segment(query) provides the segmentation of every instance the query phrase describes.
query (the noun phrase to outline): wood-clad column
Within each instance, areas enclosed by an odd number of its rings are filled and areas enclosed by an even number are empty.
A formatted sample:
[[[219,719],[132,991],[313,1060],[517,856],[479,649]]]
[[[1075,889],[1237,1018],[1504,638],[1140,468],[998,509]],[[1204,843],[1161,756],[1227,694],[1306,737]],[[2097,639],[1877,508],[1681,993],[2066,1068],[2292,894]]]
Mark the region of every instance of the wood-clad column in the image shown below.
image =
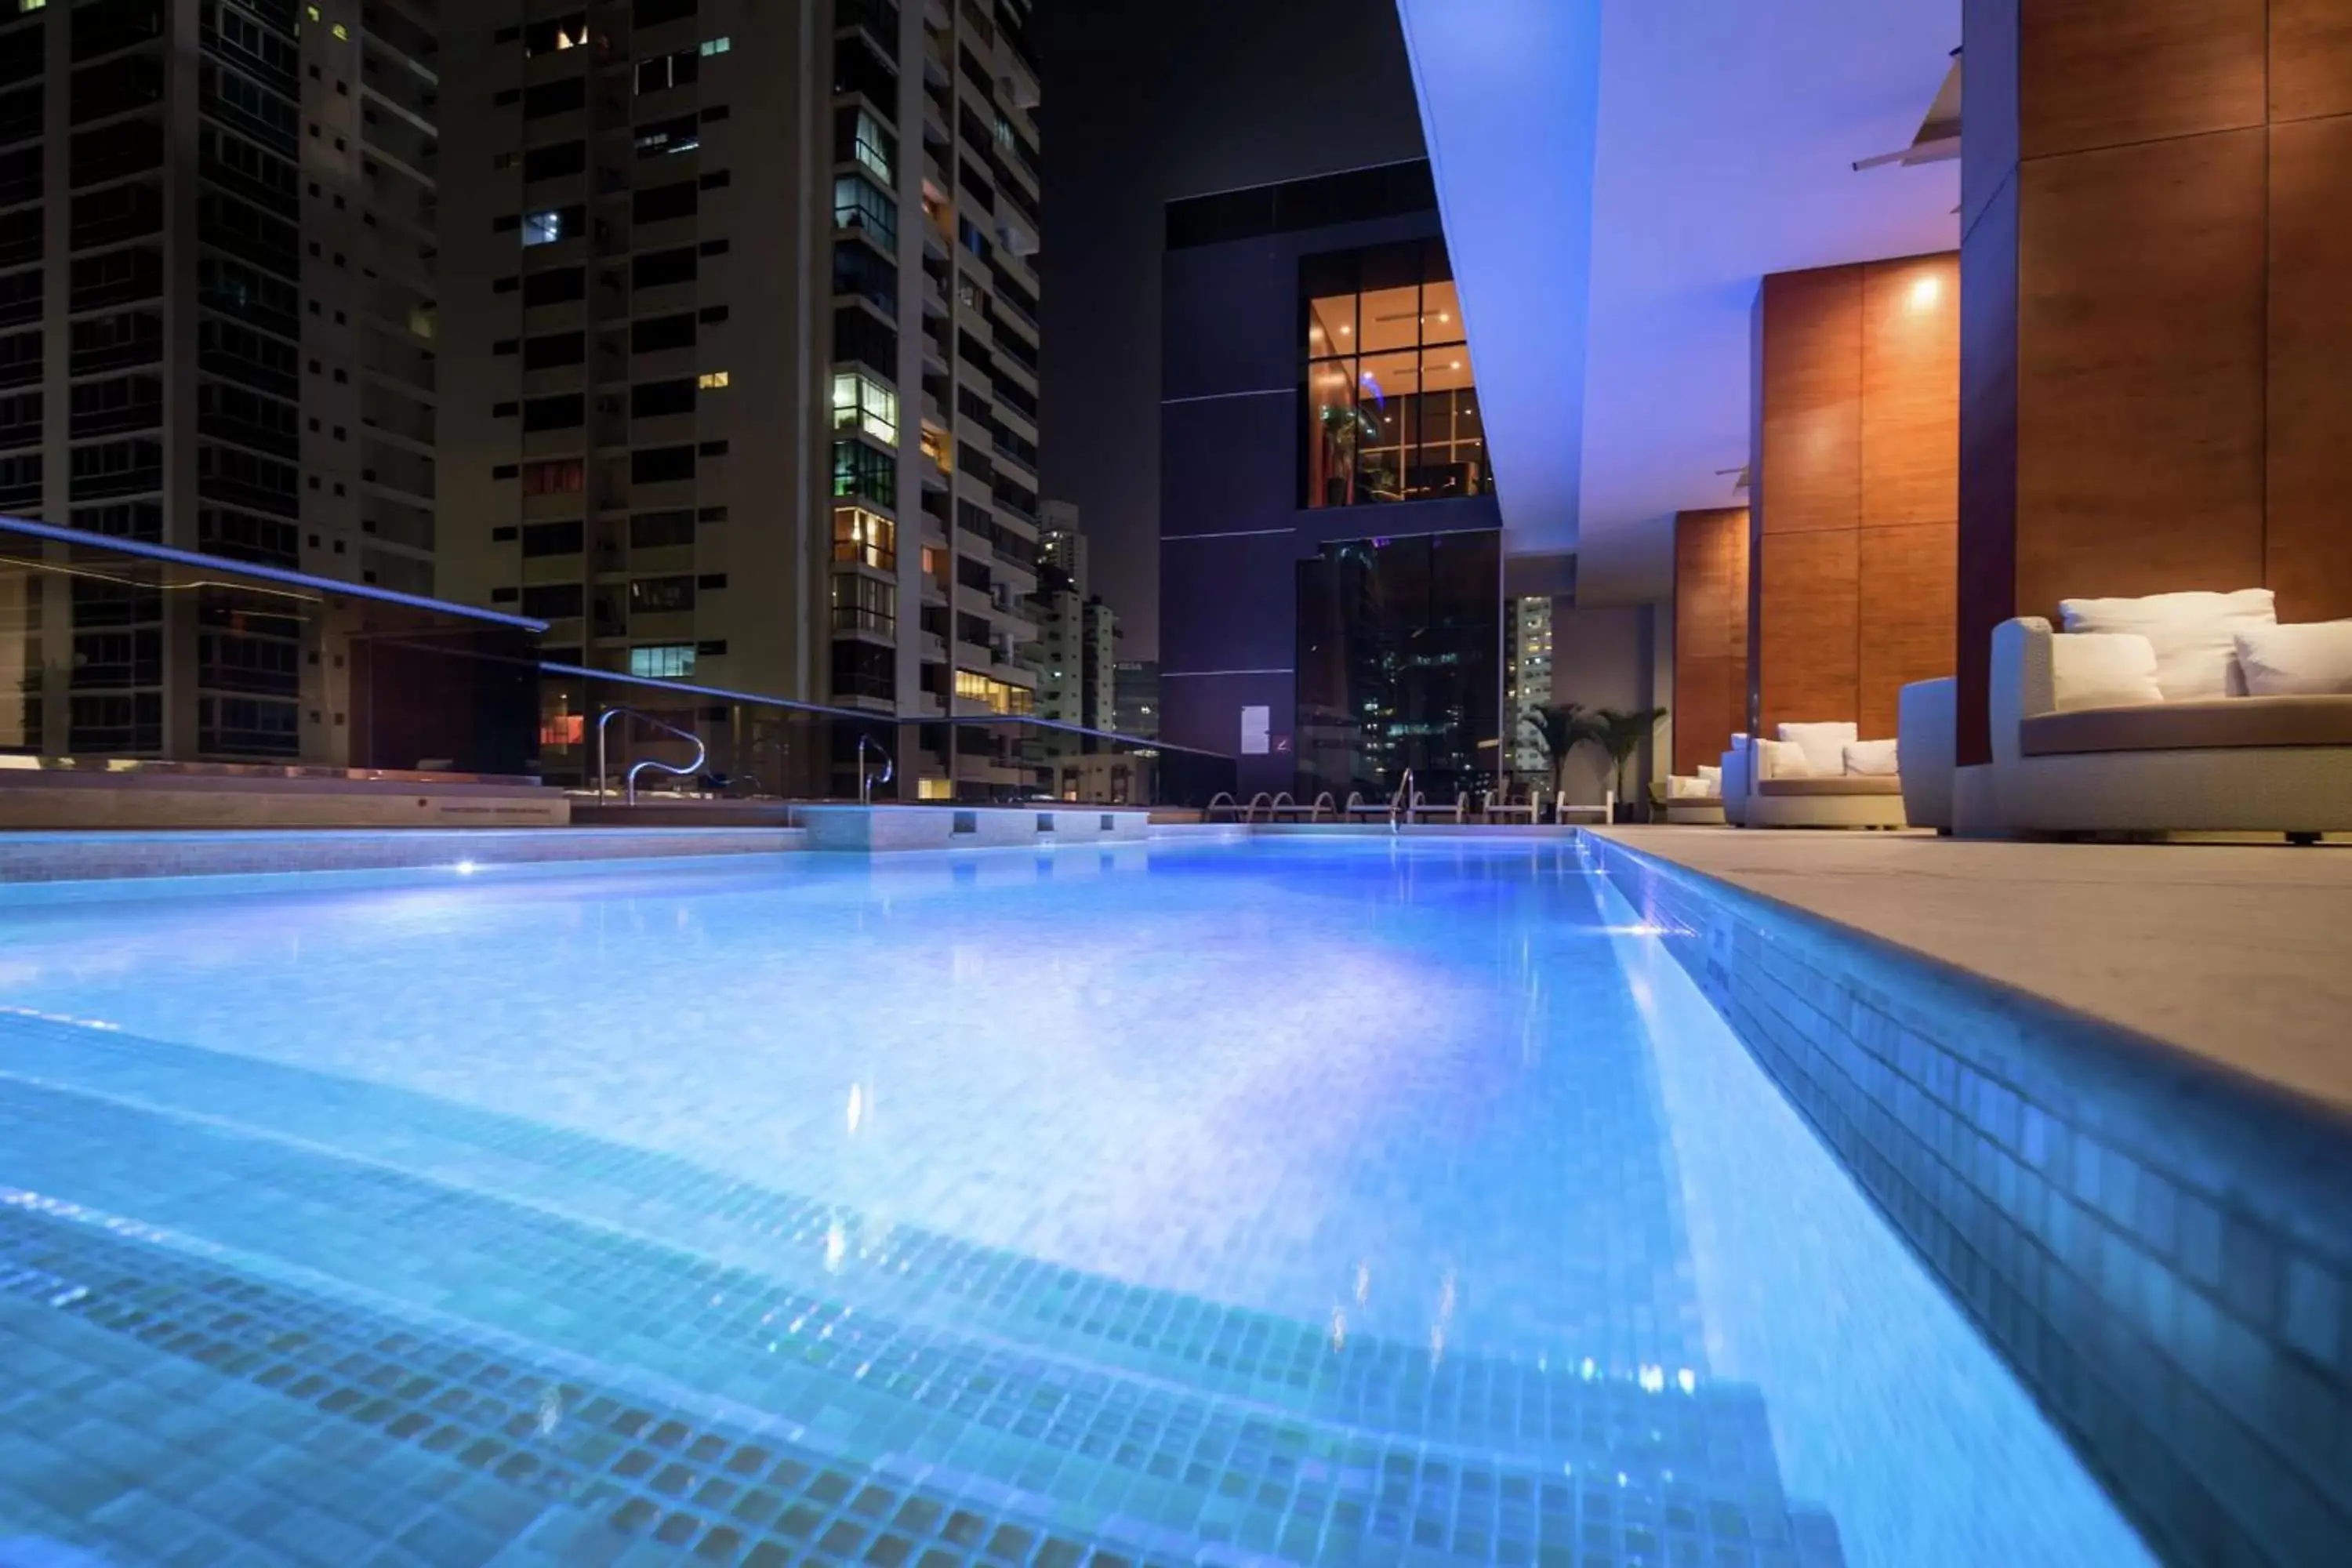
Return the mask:
[[[1958,514],[1958,258],[1947,254],[1773,274],[1763,279],[1755,310],[1751,465],[1750,716],[1763,734],[1782,721],[1853,721],[1866,738],[1892,737],[1902,685],[1950,673]]]
[[[2284,620],[2352,616],[2352,505],[2341,474],[2352,418],[2352,0],[1964,0],[1968,102],[1963,157],[1963,369],[1958,757],[1963,764],[1989,760],[1985,705],[1990,630],[2012,614],[2053,616],[2061,597],[2271,585]]]
[[[1680,511],[1675,522],[1674,710],[1670,716],[1674,773],[1693,775],[1700,765],[1716,763],[1728,746],[1730,734],[1747,729],[1748,679],[1748,514],[1745,507]]]

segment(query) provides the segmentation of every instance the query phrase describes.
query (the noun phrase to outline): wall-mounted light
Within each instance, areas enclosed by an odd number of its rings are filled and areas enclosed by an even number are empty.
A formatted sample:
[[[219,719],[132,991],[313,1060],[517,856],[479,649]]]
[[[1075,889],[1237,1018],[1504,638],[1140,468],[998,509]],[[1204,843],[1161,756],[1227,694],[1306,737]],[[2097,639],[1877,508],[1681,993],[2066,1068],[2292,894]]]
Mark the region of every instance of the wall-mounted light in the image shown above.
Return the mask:
[[[1933,275],[1927,275],[1916,279],[1910,290],[1908,303],[1913,311],[1925,311],[1935,307],[1940,298],[1940,279]]]

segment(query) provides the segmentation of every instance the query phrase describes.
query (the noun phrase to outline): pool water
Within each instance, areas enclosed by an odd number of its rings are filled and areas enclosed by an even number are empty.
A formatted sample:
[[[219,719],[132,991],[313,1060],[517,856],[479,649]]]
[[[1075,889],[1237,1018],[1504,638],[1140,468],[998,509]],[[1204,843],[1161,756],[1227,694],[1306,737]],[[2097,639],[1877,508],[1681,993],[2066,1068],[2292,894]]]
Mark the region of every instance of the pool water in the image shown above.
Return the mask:
[[[2144,1550],[2094,1483],[1572,841],[1377,838],[851,858],[802,854],[617,869],[264,878],[0,895],[0,1563],[1412,1563],[1779,1565],[2142,1563]]]

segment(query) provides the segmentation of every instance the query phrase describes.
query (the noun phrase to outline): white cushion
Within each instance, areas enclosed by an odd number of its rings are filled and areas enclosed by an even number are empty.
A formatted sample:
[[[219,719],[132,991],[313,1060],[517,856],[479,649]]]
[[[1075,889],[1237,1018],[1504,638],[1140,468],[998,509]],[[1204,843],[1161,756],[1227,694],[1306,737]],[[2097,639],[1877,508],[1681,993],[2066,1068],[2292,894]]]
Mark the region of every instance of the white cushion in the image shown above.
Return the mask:
[[[1697,768],[1697,775],[1703,786],[1703,794],[1706,795],[1719,795],[1721,783],[1721,766],[1713,764],[1703,764]]]
[[[1758,780],[1812,776],[1814,771],[1803,749],[1793,742],[1758,740],[1751,743],[1757,757],[1756,776]],[[1841,753],[1837,771],[1843,771],[1843,759]]]
[[[2054,700],[2058,711],[2160,702],[2168,695],[2158,684],[2158,657],[2148,637],[2122,633],[2066,633],[2051,637]]]
[[[1843,772],[1843,745],[1858,739],[1857,724],[1850,721],[1838,722],[1783,723],[1778,727],[1779,742],[1799,746],[1807,760],[1807,771],[1813,775],[1835,775]]]
[[[1714,793],[1701,777],[1695,775],[1670,775],[1668,782],[1668,798],[1706,798]]]
[[[1897,740],[1886,739],[1874,741],[1849,742],[1843,749],[1843,772],[1849,775],[1870,776],[1898,776]]]
[[[2234,639],[2236,657],[2249,693],[2254,696],[2352,693],[2352,619],[2321,623],[2282,624],[2238,631]]]
[[[2244,689],[2242,681],[2233,682],[2236,666],[2235,634],[2276,624],[2273,591],[2255,587],[2230,593],[2184,592],[2130,598],[2066,599],[2060,605],[2064,627],[2068,632],[2129,633],[2147,637],[2154,648],[2157,659],[2156,680],[2166,700],[2217,699]]]

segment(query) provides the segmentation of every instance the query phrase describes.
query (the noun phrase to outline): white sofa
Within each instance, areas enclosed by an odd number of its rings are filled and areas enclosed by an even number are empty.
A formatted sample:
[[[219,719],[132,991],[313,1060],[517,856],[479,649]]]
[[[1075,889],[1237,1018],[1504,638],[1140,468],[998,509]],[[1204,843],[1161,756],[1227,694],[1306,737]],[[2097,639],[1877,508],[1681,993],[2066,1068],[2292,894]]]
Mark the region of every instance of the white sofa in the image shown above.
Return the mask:
[[[2099,684],[2076,678],[2077,649],[2058,645],[2081,634],[2054,631],[2045,619],[2018,618],[2002,623],[1992,635],[1990,695],[1991,762],[1984,807],[1990,820],[1963,826],[2027,833],[2279,832],[2297,838],[2352,829],[2352,674],[2340,677],[2341,689],[2231,695],[2244,687],[2244,672],[2233,668],[2223,694],[2214,695],[2210,678],[2194,684],[2178,675],[2184,658],[2176,648],[2158,653],[2147,691],[2116,687],[2126,701],[2103,700]],[[2057,667],[2063,658],[2071,668],[2063,684]]]
[[[1654,804],[1658,807],[1662,819],[1668,824],[1720,826],[1727,822],[1719,766],[1702,766],[1695,775],[1671,775],[1663,787],[1663,793],[1654,793]]]
[[[1955,826],[1954,797],[1957,682],[1952,677],[1905,685],[1898,697],[1898,733],[1904,811],[1909,825],[1949,834]]]
[[[1751,741],[1743,748],[1745,797],[1741,826],[1751,827],[1901,827],[1906,825],[1901,778],[1892,768],[1894,742],[1860,742],[1852,723],[1781,724],[1779,741]]]
[[[1731,738],[1730,748],[1722,754],[1719,766],[1719,789],[1726,822],[1732,826],[1745,826],[1750,788],[1749,736],[1736,732]]]

